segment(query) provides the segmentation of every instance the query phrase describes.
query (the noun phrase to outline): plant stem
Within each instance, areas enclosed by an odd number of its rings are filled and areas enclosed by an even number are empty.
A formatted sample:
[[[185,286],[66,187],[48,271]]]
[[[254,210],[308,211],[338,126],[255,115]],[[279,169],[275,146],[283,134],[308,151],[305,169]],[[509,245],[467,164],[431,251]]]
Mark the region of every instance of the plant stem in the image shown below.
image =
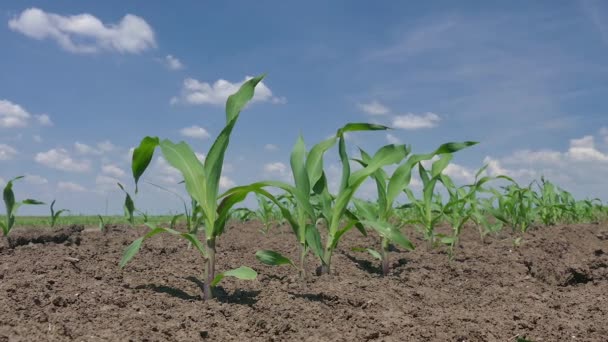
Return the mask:
[[[320,275],[325,274],[331,274],[331,259],[333,251],[333,249],[328,246],[325,251],[324,256],[324,258],[325,262],[322,262],[322,264],[320,268]]]
[[[207,253],[208,253],[205,266],[205,278],[203,292],[203,299],[205,300],[214,299],[213,292],[213,287],[210,285],[215,277],[215,251],[216,253],[215,244],[215,238],[207,239]]]
[[[306,277],[305,262],[306,252],[306,248],[305,244],[301,244],[300,264],[299,277],[301,281],[304,281]]]
[[[382,242],[381,254],[382,258],[382,272],[383,276],[387,276],[389,272],[389,240],[383,237]]]

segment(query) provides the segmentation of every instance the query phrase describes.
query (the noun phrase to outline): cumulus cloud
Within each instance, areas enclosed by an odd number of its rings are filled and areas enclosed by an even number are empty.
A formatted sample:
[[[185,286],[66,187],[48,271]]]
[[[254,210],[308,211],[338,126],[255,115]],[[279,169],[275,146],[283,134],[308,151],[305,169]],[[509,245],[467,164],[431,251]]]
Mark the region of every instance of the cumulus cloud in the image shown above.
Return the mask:
[[[109,140],[106,140],[97,144],[97,148],[103,153],[110,152],[116,149],[116,146],[112,144]]]
[[[171,70],[180,70],[184,68],[184,67],[180,60],[172,55],[168,54],[170,55],[165,56],[165,57],[164,61],[166,66]]]
[[[266,144],[264,147],[265,150],[270,151],[275,151],[279,149],[277,145],[273,144]]]
[[[436,127],[440,120],[440,117],[434,113],[429,112],[419,115],[410,113],[403,115],[395,116],[393,120],[393,127],[408,130],[413,130],[425,128],[431,128]]]
[[[24,179],[25,181],[26,182],[33,185],[43,185],[48,183],[48,180],[42,176],[30,174],[26,174]]]
[[[70,192],[86,192],[86,188],[79,184],[72,182],[67,182],[61,181],[57,183],[57,188],[59,191]]]
[[[1,176],[0,178],[0,185],[3,186],[7,183],[6,182]]]
[[[386,138],[389,144],[401,144],[401,140],[397,137],[389,133],[387,133],[386,136]]]
[[[27,126],[29,119],[32,115],[19,105],[7,100],[0,100],[0,127],[7,128],[23,127]]]
[[[284,181],[291,181],[292,179],[291,174],[288,167],[285,163],[279,162],[272,162],[264,165],[263,167],[266,177],[277,177]]]
[[[0,144],[0,161],[9,160],[11,159],[17,154],[17,150],[10,146],[5,144]]]
[[[101,155],[105,153],[110,152],[116,149],[116,146],[111,143],[111,142],[106,140],[97,144],[96,147],[90,146],[90,145],[78,142],[78,141],[74,143],[74,148],[78,154],[87,155]]]
[[[50,118],[49,115],[45,114],[40,114],[42,115],[36,115],[36,119],[40,125],[45,126],[52,126],[53,124],[53,123]]]
[[[264,170],[269,173],[282,174],[286,173],[287,169],[287,165],[281,162],[272,162],[274,163],[269,163],[264,165]]]
[[[107,164],[102,167],[102,173],[116,178],[120,178],[125,176],[126,172],[116,165],[112,164]]]
[[[10,20],[8,26],[12,30],[38,40],[50,39],[55,41],[64,50],[75,53],[94,53],[104,50],[125,53],[139,53],[156,46],[154,31],[145,20],[135,15],[127,14],[117,23],[104,23],[96,17],[88,13],[66,16],[46,12],[37,8],[29,8]]]
[[[180,130],[180,134],[183,136],[198,139],[206,139],[210,137],[210,135],[207,130],[199,126],[194,125],[194,126],[187,127]]]
[[[182,103],[196,105],[224,105],[229,95],[235,93],[243,83],[253,77],[247,76],[243,81],[234,83],[223,79],[219,79],[212,84],[205,82],[201,82],[192,78],[188,78],[184,81],[180,96],[171,98],[171,104]],[[270,102],[276,104],[286,103],[285,98],[275,97],[270,89],[261,81],[256,87],[254,96],[251,102]]]
[[[219,187],[222,189],[227,189],[236,186],[236,184],[233,180],[228,177],[224,176],[220,176]]]
[[[567,153],[568,157],[574,160],[583,161],[600,161],[604,162],[608,161],[608,155],[599,151],[595,147],[594,137],[590,135],[583,137],[579,139],[574,139],[570,140],[570,147]]]
[[[390,112],[389,108],[374,100],[373,102],[360,104],[357,106],[364,112],[370,115],[384,115],[389,113]]]
[[[69,154],[67,150],[59,148],[60,149],[52,149],[46,152],[37,153],[35,157],[35,161],[47,167],[70,172],[85,172],[91,170],[91,162],[88,160],[76,160],[72,158]]]

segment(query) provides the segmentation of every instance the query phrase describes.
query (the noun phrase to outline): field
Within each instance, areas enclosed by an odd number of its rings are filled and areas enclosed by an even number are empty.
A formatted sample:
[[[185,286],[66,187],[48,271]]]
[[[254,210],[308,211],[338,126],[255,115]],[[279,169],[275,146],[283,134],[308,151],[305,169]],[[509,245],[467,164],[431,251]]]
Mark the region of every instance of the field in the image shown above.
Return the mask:
[[[292,182],[264,180],[220,191],[225,153],[241,110],[251,99],[263,75],[246,81],[226,102],[226,125],[202,159],[187,143],[146,136],[133,151],[131,169],[135,188],[117,183],[124,195],[124,217],[72,216],[50,203],[50,217],[18,217],[18,209],[25,205],[48,205],[35,199],[22,199],[13,191],[21,176],[8,180],[2,193],[7,215],[1,217],[0,278],[0,342],[44,340],[128,341],[243,340],[276,341],[605,341],[608,331],[605,323],[608,312],[608,207],[599,199],[579,199],[542,176],[524,186],[508,175],[488,173],[488,163],[480,168],[467,184],[455,184],[447,171],[454,154],[478,144],[473,141],[447,142],[426,153],[414,153],[408,144],[388,144],[371,153],[360,148],[354,157],[345,136],[363,131],[387,131],[389,127],[368,123],[347,123],[328,138],[308,148],[302,136],[298,137],[290,155]],[[140,181],[157,150],[182,177],[187,196],[157,185],[170,196],[178,196],[183,202],[183,212],[173,216],[150,216],[138,207],[135,198]],[[325,174],[324,157],[336,150],[341,164],[340,181]],[[375,197],[360,198],[358,189],[366,182],[375,186]],[[258,208],[237,207],[250,195],[256,195]]]
[[[288,227],[274,227],[264,236],[261,222],[253,221],[247,223],[231,222],[218,248],[218,269],[249,265],[259,272],[257,280],[224,282],[217,289],[217,301],[201,301],[199,286],[202,280],[200,256],[183,241],[159,235],[152,238],[129,265],[121,270],[118,264],[125,247],[142,234],[144,229],[112,224],[104,234],[95,228],[69,227],[54,230],[16,229],[9,240],[21,246],[5,246],[0,252],[0,341],[70,340],[87,341],[173,341],[198,340],[231,341],[513,341],[524,337],[533,341],[605,341],[608,328],[608,226],[593,224],[564,225],[528,231],[519,247],[514,248],[512,234],[502,233],[481,240],[475,229],[464,228],[454,259],[450,261],[445,248],[392,251],[390,275],[382,277],[378,262],[366,253],[352,252],[352,247],[378,244],[380,239],[352,233],[343,241],[335,255],[336,274],[315,276],[312,257],[306,281],[300,281],[293,269],[286,267],[272,268],[257,261],[251,246],[272,249],[294,258],[298,255]],[[407,230],[415,244],[425,245],[422,235]],[[56,242],[35,243],[45,236]]]

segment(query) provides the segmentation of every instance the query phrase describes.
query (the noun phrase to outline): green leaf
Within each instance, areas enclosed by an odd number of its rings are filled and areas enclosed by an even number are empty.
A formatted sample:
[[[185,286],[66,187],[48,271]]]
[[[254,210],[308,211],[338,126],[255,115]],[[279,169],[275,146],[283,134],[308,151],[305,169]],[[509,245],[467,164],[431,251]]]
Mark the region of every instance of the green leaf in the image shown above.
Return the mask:
[[[319,143],[312,147],[306,159],[306,166],[310,185],[314,186],[322,178],[323,172],[323,156],[326,151],[335,145],[337,141],[337,137],[332,137]]]
[[[245,106],[253,97],[255,88],[259,82],[261,82],[265,75],[261,75],[250,79],[243,84],[236,93],[229,96],[226,103],[226,122],[227,124],[235,119],[239,115],[241,111]]]
[[[456,143],[452,142],[444,144],[431,153],[412,155],[408,158],[406,162],[397,168],[389,181],[387,195],[387,199],[388,207],[390,208],[398,196],[404,189],[408,185],[411,178],[411,169],[420,161],[432,159],[435,155],[449,153],[453,153],[463,149],[477,144],[477,142],[465,141],[466,142]]]
[[[297,191],[299,191],[301,196],[307,200],[310,195],[310,186],[307,169],[306,168],[306,148],[302,136],[299,136],[297,141],[292,150],[290,158],[290,164],[292,171]]]
[[[153,157],[154,151],[159,144],[159,137],[154,137],[147,136],[142,139],[139,146],[134,150],[132,158],[132,172],[135,182],[135,193],[139,192],[138,191],[138,182],[140,178],[143,174],[150,163]]]
[[[224,277],[229,276],[234,277],[238,279],[245,280],[252,280],[256,279],[257,275],[256,271],[250,268],[245,266],[241,266],[241,267],[221,273],[217,274],[209,286],[215,287]]]
[[[379,260],[382,260],[382,257],[380,253],[373,249],[369,248],[367,248],[366,251],[375,258]]]
[[[288,264],[295,266],[293,262],[288,258],[284,256],[277,252],[269,250],[260,250],[256,252],[256,258],[261,262],[267,265],[277,266],[281,265]]]
[[[344,135],[342,134],[348,132],[363,131],[371,131],[384,130],[388,130],[391,128],[389,127],[377,124],[365,123],[348,123],[339,129],[336,135],[339,137]]]
[[[176,144],[167,139],[160,142],[160,145],[163,155],[168,163],[175,168],[178,169],[184,178],[186,189],[190,196],[195,199],[198,203],[206,203],[205,193],[206,194],[205,172],[203,166],[196,156],[194,152],[189,145],[184,142]],[[215,203],[215,198],[213,202]]]
[[[314,255],[320,258],[322,262],[325,262],[323,256],[323,249],[321,241],[320,233],[315,225],[310,224],[306,226],[306,241],[307,245],[312,251]]]
[[[411,241],[401,234],[401,232],[395,228],[388,222],[370,221],[363,221],[363,224],[370,227],[378,232],[381,236],[398,245],[406,249],[411,250],[415,249],[415,248]]]
[[[132,242],[129,246],[125,251],[121,260],[119,264],[120,268],[124,268],[125,265],[138,253],[139,249],[140,249],[145,237],[140,237]]]
[[[42,205],[46,204],[44,202],[32,199],[26,199],[21,202],[22,204],[33,205]]]
[[[134,224],[134,215],[135,207],[134,202],[131,197],[129,193],[126,191],[121,183],[117,183],[117,184],[120,188],[126,195],[125,200],[123,207],[124,207],[125,215],[128,219],[131,224]]]

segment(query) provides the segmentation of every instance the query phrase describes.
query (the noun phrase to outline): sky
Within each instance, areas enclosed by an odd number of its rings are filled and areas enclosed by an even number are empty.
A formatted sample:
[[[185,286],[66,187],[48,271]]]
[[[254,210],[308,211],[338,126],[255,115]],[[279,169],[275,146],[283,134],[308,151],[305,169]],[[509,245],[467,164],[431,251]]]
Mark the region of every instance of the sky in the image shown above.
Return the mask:
[[[370,152],[387,143],[406,143],[417,153],[430,152],[443,142],[473,140],[480,144],[457,153],[446,172],[462,185],[471,181],[477,169],[487,164],[489,175],[508,174],[523,184],[544,176],[581,198],[608,199],[608,38],[608,3],[600,0],[487,2],[483,1],[374,2],[364,1],[234,1],[226,2],[180,1],[175,3],[130,1],[0,1],[0,186],[19,174],[27,176],[13,186],[18,199],[32,197],[81,214],[120,213],[124,196],[115,183],[120,182],[131,192],[135,189],[129,168],[132,150],[146,135],[187,141],[202,159],[225,123],[224,100],[249,77],[267,73],[252,102],[242,114],[232,136],[221,181],[221,189],[265,179],[291,180],[288,154],[300,133],[309,147],[326,138],[347,122],[374,122],[394,128],[387,132],[354,133],[348,136],[349,150],[354,158],[358,146]],[[147,183],[156,184],[183,194],[180,174],[156,154],[135,201],[140,210],[157,214],[180,210],[179,198]],[[338,182],[339,158],[334,149],[326,157],[327,174],[334,185]],[[373,198],[373,184],[363,185],[358,197]],[[24,208],[24,214],[45,214],[48,208]]]

